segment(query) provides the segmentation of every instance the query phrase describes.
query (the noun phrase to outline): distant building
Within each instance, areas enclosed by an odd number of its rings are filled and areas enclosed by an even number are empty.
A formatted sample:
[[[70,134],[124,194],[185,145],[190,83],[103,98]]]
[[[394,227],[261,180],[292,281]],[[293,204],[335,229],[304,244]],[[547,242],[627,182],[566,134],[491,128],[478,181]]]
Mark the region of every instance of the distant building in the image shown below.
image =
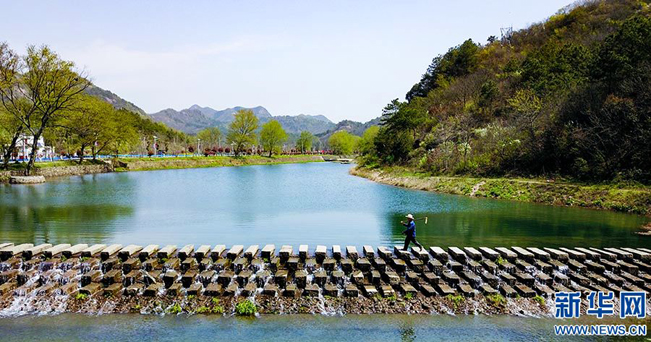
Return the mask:
[[[21,160],[25,160],[29,158],[31,154],[34,137],[30,135],[22,134],[19,138],[16,143],[16,151],[17,149],[16,159]],[[37,150],[36,157],[37,159],[50,158],[54,157],[54,149],[49,146],[45,146],[44,139],[41,135],[37,143]]]

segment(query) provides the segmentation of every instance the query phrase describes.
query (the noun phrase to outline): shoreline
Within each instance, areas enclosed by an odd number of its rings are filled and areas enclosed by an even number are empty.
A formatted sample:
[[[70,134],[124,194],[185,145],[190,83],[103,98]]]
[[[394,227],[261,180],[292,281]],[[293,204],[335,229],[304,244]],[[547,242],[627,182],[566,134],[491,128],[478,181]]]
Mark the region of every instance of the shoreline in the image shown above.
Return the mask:
[[[603,185],[588,185],[572,183],[520,179],[432,176],[422,173],[416,173],[403,168],[383,169],[371,169],[358,166],[348,171],[352,175],[360,177],[379,183],[411,189],[474,197],[510,200],[559,206],[576,207],[599,210],[605,210],[646,216],[651,218],[651,189],[641,188],[619,188],[615,186]]]
[[[221,156],[212,156],[208,157],[200,156],[176,157],[162,157],[122,158],[117,160],[116,165],[113,164],[113,160],[87,160],[81,165],[73,161],[63,161],[38,163],[34,175],[43,176],[47,179],[59,177],[74,176],[90,174],[119,172],[198,168],[219,167],[286,164],[295,163],[326,162],[322,155],[296,155],[294,156],[275,156],[270,158],[263,156],[245,156],[241,157]],[[22,176],[22,170],[1,170],[0,175],[0,184],[9,182],[11,176]]]

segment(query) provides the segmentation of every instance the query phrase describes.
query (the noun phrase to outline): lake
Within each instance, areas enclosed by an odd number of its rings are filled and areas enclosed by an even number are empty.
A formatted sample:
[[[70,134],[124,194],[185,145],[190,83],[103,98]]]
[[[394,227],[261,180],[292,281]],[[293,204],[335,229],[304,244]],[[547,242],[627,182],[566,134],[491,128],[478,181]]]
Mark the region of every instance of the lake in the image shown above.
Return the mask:
[[[618,246],[649,246],[649,238],[633,234],[648,218],[619,213],[448,195],[392,187],[349,175],[350,166],[333,163],[294,164],[189,169],[100,174],[55,179],[45,184],[25,186],[0,185],[0,242],[61,243],[183,244],[244,244],[289,244],[296,247],[300,244],[309,244],[312,250],[316,244],[365,245],[390,245],[401,243],[403,239],[400,222],[407,213],[430,218],[427,226],[421,221],[417,223],[418,240],[425,245],[452,246],[588,246],[595,247]]]

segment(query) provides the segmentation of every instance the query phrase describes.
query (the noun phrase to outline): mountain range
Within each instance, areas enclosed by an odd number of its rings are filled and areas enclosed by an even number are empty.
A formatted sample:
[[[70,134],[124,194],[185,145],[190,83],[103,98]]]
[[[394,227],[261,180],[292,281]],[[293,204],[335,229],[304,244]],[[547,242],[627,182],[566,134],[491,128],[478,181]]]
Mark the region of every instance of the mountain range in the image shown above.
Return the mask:
[[[368,127],[379,124],[379,118],[363,123],[350,120],[344,120],[336,124],[323,115],[311,115],[301,114],[294,116],[284,115],[274,116],[265,108],[261,106],[250,108],[236,107],[218,110],[208,107],[202,107],[196,104],[186,109],[179,111],[169,108],[149,115],[142,109],[112,92],[101,88],[92,84],[85,92],[109,103],[118,109],[126,109],[165,124],[170,127],[189,134],[195,134],[201,130],[210,127],[218,127],[225,132],[229,123],[233,120],[235,113],[242,109],[251,109],[262,124],[272,120],[278,120],[293,141],[303,131],[308,131],[315,135],[324,142],[334,133],[341,130],[345,130],[352,134],[360,136]]]
[[[194,134],[205,128],[212,127],[218,127],[224,129],[233,121],[235,115],[239,110],[246,109],[252,110],[254,114],[260,121],[263,124],[271,120],[278,120],[288,133],[299,133],[302,131],[309,131],[314,134],[323,133],[337,126],[326,117],[322,115],[308,115],[302,114],[295,116],[273,116],[266,108],[259,106],[250,108],[240,107],[236,107],[218,110],[208,107],[202,107],[195,104],[188,108],[179,111],[169,108],[149,115],[155,121],[163,123],[173,128],[189,134]]]

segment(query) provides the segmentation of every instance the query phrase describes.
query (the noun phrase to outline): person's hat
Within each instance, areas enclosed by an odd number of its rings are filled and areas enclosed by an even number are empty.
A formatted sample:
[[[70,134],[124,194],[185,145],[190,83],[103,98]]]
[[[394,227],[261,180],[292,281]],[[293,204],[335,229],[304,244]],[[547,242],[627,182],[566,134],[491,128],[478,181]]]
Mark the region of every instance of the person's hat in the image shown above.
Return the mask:
[[[404,216],[409,219],[414,220],[414,218],[412,214],[407,214],[409,215]]]

